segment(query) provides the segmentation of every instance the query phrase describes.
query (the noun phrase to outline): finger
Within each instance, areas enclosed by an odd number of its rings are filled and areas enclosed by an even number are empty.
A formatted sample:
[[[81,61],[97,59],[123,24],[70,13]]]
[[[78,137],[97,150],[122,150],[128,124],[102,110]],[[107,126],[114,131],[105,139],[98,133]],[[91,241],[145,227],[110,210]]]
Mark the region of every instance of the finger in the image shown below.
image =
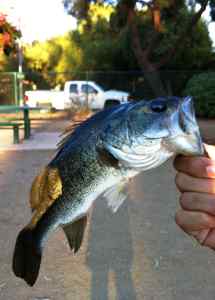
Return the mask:
[[[181,210],[177,212],[175,218],[176,224],[186,232],[189,234],[190,232],[194,231],[198,231],[211,228],[215,228],[215,217],[211,216],[208,214],[200,212],[194,212],[182,210]]]
[[[174,162],[174,166],[177,171],[185,173],[191,176],[202,178],[215,178],[215,161],[210,159],[211,158],[200,156],[202,157],[195,157],[177,156]]]
[[[182,173],[177,173],[175,180],[176,185],[181,192],[192,192],[207,193],[211,193],[211,194],[215,193],[215,179],[210,179],[196,178],[186,174]]]
[[[203,245],[208,247],[212,249],[215,249],[215,230],[211,230],[207,236],[202,244]]]
[[[180,203],[181,207],[185,210],[192,211],[201,211],[215,216],[215,194],[200,193],[190,192],[184,192],[186,193],[182,193],[180,197]]]
[[[194,231],[187,233],[192,236],[202,245],[204,245],[209,235],[212,230],[213,229],[205,229],[198,231]]]

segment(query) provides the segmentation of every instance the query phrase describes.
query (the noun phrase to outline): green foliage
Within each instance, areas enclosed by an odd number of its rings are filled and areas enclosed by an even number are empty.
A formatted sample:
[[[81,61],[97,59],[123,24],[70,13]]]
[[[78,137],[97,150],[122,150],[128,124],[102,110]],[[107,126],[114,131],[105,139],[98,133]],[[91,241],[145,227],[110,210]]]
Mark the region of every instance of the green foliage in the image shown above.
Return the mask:
[[[183,43],[183,47],[177,46],[175,52],[172,59],[168,61],[164,67],[164,69],[190,69],[194,68],[196,69],[201,68],[205,65],[211,60],[212,54],[212,44],[206,23],[204,21],[200,20],[197,24],[191,35],[186,36],[184,33],[183,40],[180,42]],[[187,25],[193,13],[187,10],[186,8],[181,9],[176,17],[178,24],[180,23],[180,26],[173,26],[171,18],[166,18],[165,23],[165,27],[161,33],[159,38],[160,42],[158,46],[152,52],[153,60],[159,62],[160,59],[162,59],[172,46],[177,43],[178,39],[182,33],[186,31]],[[147,35],[147,31],[142,33],[142,38]]]
[[[56,80],[56,84],[61,84],[65,82],[65,80],[67,80],[75,78],[79,70],[82,60],[82,51],[78,45],[77,45],[73,39],[73,37],[72,33],[71,33],[62,37],[56,38],[56,41],[61,48],[61,54],[60,58],[56,64],[54,65],[52,70],[57,73]],[[71,78],[71,74],[73,74],[72,76]]]
[[[71,38],[71,34],[66,35],[52,39],[42,43],[36,42],[31,46],[26,46],[24,53],[25,57],[25,61],[27,61],[27,71],[30,69],[35,74],[41,73],[42,77],[49,85],[52,88],[68,79],[69,72],[74,72],[80,66],[81,56],[81,52],[77,46]],[[39,87],[42,79],[39,77],[34,75],[34,79],[36,78],[41,79],[35,82]]]
[[[120,54],[123,54],[123,63],[124,61],[124,56],[130,60],[127,63],[132,60],[131,67],[147,69],[139,64],[140,60],[134,54],[132,37],[133,33],[129,28],[129,11],[128,7],[135,7],[139,4],[138,9],[134,9],[136,16],[131,22],[138,24],[138,28],[142,49],[145,50],[149,45],[151,40],[156,36],[156,41],[150,49],[150,53],[149,57],[150,63],[159,64],[163,57],[164,59],[170,50],[175,47],[175,51],[172,51],[172,57],[174,57],[164,64],[164,69],[184,69],[184,66],[190,68],[200,68],[211,60],[212,45],[207,28],[207,25],[201,20],[195,25],[193,31],[186,33],[192,18],[195,12],[194,7],[198,1],[190,1],[190,5],[194,9],[189,9],[184,0],[175,1],[165,0],[152,1],[150,6],[148,1],[130,0],[120,0],[116,1],[102,0],[97,1],[77,0],[73,1],[69,0],[64,0],[65,6],[68,12],[78,17],[81,23],[85,23],[84,31],[95,39],[97,29],[92,30],[92,26],[98,27],[96,23],[91,21],[96,19],[95,18],[98,9],[106,7],[112,8],[112,13],[109,21],[106,17],[107,24],[105,25],[107,29],[103,36],[105,40],[108,33],[114,47],[118,48]],[[160,11],[160,30],[156,32],[152,16],[153,7],[156,4]],[[117,38],[120,45],[113,43]],[[82,11],[82,18],[78,13]],[[86,11],[83,15],[83,9]],[[103,20],[105,19],[103,11]]]
[[[79,19],[87,18],[89,8],[91,3],[107,4],[115,6],[118,5],[123,5],[125,4],[130,6],[137,5],[138,5],[139,9],[141,8],[139,7],[145,8],[147,5],[156,3],[157,6],[163,9],[166,8],[169,15],[170,14],[174,15],[174,11],[172,3],[176,9],[176,6],[180,7],[184,5],[185,1],[181,0],[174,1],[166,0],[147,1],[139,0],[86,0],[62,0],[65,10],[70,14],[74,16]],[[208,10],[210,14],[212,22],[213,21],[215,21],[215,0],[209,0],[208,3]],[[203,4],[205,0],[188,0],[190,1],[186,1],[189,6],[190,6],[192,10],[196,5],[197,4]],[[122,10],[121,13],[121,17],[123,13],[123,11]]]
[[[203,117],[215,117],[215,72],[205,72],[207,73],[203,73],[195,75],[189,80],[183,93],[185,95],[190,95],[194,97],[196,110],[198,116]]]
[[[104,1],[100,0],[96,1],[76,0],[74,1],[66,0],[67,4],[71,3],[71,7],[70,13],[76,14],[79,19],[78,28],[72,32],[60,37],[57,37],[45,42],[34,42],[33,45],[25,45],[24,52],[24,70],[28,73],[27,78],[31,83],[35,83],[38,88],[53,88],[58,85],[62,85],[66,80],[79,79],[81,72],[90,71],[122,71],[145,70],[135,54],[132,38],[133,38],[131,27],[128,23],[128,12],[122,8],[125,3],[129,5],[139,2],[134,0]],[[151,11],[146,5],[138,7],[134,21],[137,27],[141,45],[143,51],[147,48],[153,38],[156,37],[156,42],[150,49],[148,57],[148,65],[153,65],[154,69],[164,71],[168,70],[201,69],[210,64],[212,53],[212,48],[206,24],[200,20],[195,27],[191,34],[186,35],[182,42],[183,46],[177,44],[178,38],[186,29],[193,14],[193,11],[188,9],[184,0],[177,1],[163,0],[156,1],[161,11],[161,27],[159,32],[155,32]],[[13,55],[8,59],[1,59],[0,67],[3,70],[17,71],[17,57]],[[176,44],[174,56],[161,67],[157,67],[161,60],[166,57],[168,52]],[[177,92],[180,92],[185,80],[184,77],[174,81],[171,77],[171,83],[177,87]]]
[[[99,17],[95,18],[96,13],[101,5],[93,5],[94,10],[90,10],[91,20],[94,15],[94,21],[88,26],[83,26],[84,21],[79,29],[74,35],[75,39],[82,51],[83,57],[81,70],[139,70],[140,66],[134,54],[131,35],[132,35],[130,28],[124,24],[119,24],[122,16],[118,11],[113,9],[109,19],[105,17],[105,13]],[[185,42],[185,46],[178,50],[176,49],[176,55],[169,62],[165,64],[164,69],[172,69],[177,70],[184,69],[201,68],[211,60],[212,51],[212,47],[206,24],[201,20],[192,33],[192,37],[189,36]],[[151,62],[158,62],[176,42],[180,34],[184,31],[192,13],[182,4],[178,14],[174,17],[180,26],[177,27],[173,26],[172,17],[166,17],[163,23],[162,32],[157,34],[159,42],[154,47],[151,51],[150,58]],[[147,47],[154,30],[151,18],[150,11],[140,12],[137,18],[138,26],[142,48]],[[167,11],[166,3],[169,1],[163,1],[164,10]]]
[[[17,71],[18,69],[18,60],[17,55],[18,54],[14,53],[9,56],[7,56],[3,53],[0,53],[0,72],[8,72]]]

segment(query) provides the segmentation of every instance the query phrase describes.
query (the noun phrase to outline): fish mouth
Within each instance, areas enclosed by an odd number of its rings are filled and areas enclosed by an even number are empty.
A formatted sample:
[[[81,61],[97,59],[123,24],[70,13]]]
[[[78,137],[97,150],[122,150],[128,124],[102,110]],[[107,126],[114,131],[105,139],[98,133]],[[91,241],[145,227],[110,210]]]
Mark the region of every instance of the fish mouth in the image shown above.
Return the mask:
[[[196,120],[194,106],[193,102],[192,97],[186,97],[179,103],[178,116],[177,114],[178,124],[178,130],[170,137],[165,140],[164,143],[169,149],[173,151],[177,154],[181,154],[191,156],[200,156],[204,154],[204,148],[201,136],[198,125]]]
[[[186,137],[187,143],[188,141],[188,146],[185,147],[185,155],[195,155],[199,156],[204,155],[205,149],[204,151],[204,147],[201,136],[199,132],[195,132],[194,134],[188,135]]]
[[[194,105],[192,97],[188,96],[189,97],[185,97],[180,104],[179,109],[179,124],[183,132],[184,131],[186,133],[193,133],[193,129],[199,128],[198,127],[195,115]]]
[[[194,155],[203,155],[204,153],[204,148],[201,136],[197,122],[195,115],[194,105],[192,97],[189,96],[184,98],[179,111],[180,116],[179,118],[183,132],[185,133],[185,137],[188,143],[187,148],[186,154],[189,155],[189,154]]]
[[[199,132],[194,133],[190,134],[183,134],[163,140],[162,145],[171,152],[175,153],[176,154],[180,154],[188,156],[200,156],[204,155],[205,151],[203,143]]]

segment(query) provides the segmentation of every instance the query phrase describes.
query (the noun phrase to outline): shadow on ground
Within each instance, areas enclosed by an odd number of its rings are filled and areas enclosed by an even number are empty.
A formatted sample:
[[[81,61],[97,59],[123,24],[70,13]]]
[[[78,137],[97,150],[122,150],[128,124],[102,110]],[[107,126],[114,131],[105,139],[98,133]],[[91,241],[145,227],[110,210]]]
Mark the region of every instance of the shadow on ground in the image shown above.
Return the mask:
[[[115,291],[116,295],[116,299],[136,299],[136,294],[133,282],[131,270],[133,261],[133,254],[132,235],[131,235],[129,211],[128,212],[129,201],[125,201],[117,213],[113,214],[109,207],[108,208],[104,198],[99,198],[97,202],[92,214],[90,225],[90,230],[87,251],[87,258],[86,263],[90,270],[92,276],[91,283],[91,299],[101,299],[105,300],[109,299],[109,278],[111,274],[114,278]]]
[[[183,299],[192,300],[214,300],[215,290],[214,280],[215,276],[215,259],[214,252],[196,245],[193,241],[177,228],[174,222],[174,215],[178,205],[178,196],[174,183],[174,172],[171,161],[159,168],[140,175],[130,183],[128,198],[113,216],[102,196],[97,200],[91,212],[83,245],[77,255],[72,255],[62,231],[59,230],[51,235],[44,252],[40,274],[37,282],[33,288],[28,287],[23,281],[15,277],[11,270],[11,264],[14,244],[18,231],[29,222],[30,210],[28,206],[28,195],[31,183],[34,177],[53,155],[52,151],[0,152],[0,247],[1,251],[0,260],[0,300],[121,300],[179,300]],[[210,127],[211,132],[213,136],[213,127]]]

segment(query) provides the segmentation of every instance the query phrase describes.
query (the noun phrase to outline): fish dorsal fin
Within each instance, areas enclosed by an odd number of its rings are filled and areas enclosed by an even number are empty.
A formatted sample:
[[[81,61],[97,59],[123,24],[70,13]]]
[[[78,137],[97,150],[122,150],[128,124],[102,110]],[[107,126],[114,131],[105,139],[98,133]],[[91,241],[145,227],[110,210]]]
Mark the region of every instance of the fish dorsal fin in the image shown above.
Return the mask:
[[[46,167],[33,181],[30,193],[30,202],[31,208],[33,212],[33,216],[29,225],[31,228],[34,227],[42,216],[47,210],[62,193],[62,184],[58,169],[54,168]]]
[[[109,207],[112,211],[113,213],[117,212],[117,211],[122,204],[124,202],[128,195],[127,194],[127,188],[126,186],[127,182],[126,180],[122,180],[120,183],[109,188],[103,193],[103,197],[107,200],[107,203]]]
[[[68,125],[61,135],[62,139],[61,140],[57,145],[57,150],[61,150],[65,145],[70,138],[74,130],[82,124],[82,121],[78,122],[76,122],[78,121],[74,122]]]
[[[67,238],[71,250],[75,250],[74,251],[75,254],[79,249],[81,246],[83,240],[84,234],[85,229],[87,224],[87,216],[85,216],[72,223],[65,225],[62,227]]]
[[[92,114],[90,111],[82,111],[75,115],[75,116],[73,121],[69,124],[61,135],[62,136],[62,140],[58,143],[57,148],[58,146],[58,150],[61,150],[70,138],[74,130],[80,126],[83,122],[89,118]]]

